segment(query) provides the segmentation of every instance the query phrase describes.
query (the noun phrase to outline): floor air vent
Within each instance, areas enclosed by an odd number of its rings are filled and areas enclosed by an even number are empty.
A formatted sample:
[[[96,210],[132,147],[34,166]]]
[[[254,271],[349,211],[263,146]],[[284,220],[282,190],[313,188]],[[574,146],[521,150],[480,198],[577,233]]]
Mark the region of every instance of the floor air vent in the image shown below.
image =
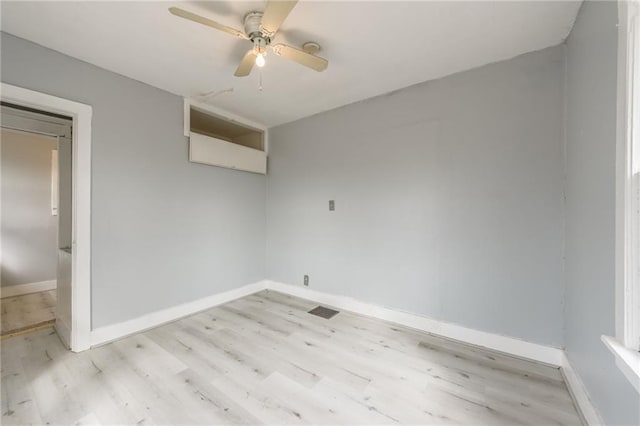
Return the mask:
[[[329,308],[328,308],[321,306],[319,306],[309,311],[308,313],[327,319],[329,319],[339,313],[340,312]]]

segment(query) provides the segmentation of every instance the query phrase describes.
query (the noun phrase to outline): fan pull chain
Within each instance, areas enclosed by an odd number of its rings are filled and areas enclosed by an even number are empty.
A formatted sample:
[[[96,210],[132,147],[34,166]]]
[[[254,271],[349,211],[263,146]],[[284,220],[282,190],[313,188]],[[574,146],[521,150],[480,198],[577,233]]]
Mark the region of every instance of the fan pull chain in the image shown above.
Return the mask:
[[[262,78],[263,74],[261,69],[259,72],[259,91],[262,92],[263,90]]]

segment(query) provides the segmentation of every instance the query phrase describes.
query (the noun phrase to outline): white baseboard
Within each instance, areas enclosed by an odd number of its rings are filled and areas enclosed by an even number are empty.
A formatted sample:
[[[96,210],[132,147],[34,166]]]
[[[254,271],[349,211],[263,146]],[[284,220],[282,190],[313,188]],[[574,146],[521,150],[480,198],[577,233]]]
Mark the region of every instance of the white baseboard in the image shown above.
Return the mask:
[[[184,317],[246,296],[266,289],[272,290],[368,316],[392,322],[430,333],[523,358],[559,367],[571,394],[585,422],[589,425],[602,425],[602,420],[592,403],[582,381],[571,365],[565,353],[562,349],[529,342],[515,338],[477,330],[413,314],[374,305],[348,297],[321,292],[298,286],[266,280],[201,299],[155,312],[127,321],[93,330],[91,334],[91,346],[95,347]]]
[[[191,302],[154,312],[128,321],[94,329],[91,334],[91,346],[97,346],[142,331],[155,327],[239,298],[267,289],[276,291],[357,313],[385,320],[430,333],[497,351],[559,367],[564,363],[564,352],[560,349],[529,342],[515,338],[481,331],[413,314],[374,305],[345,296],[335,295],[288,284],[265,280]]]
[[[17,296],[39,292],[53,290],[57,288],[57,280],[50,280],[48,281],[43,281],[39,282],[16,285],[7,287],[2,287],[0,290],[0,297],[4,298]]]
[[[564,353],[562,349],[529,342],[515,338],[477,330],[450,323],[436,320],[423,316],[382,307],[359,301],[350,297],[330,294],[302,287],[271,281],[266,281],[266,287],[269,289],[357,313],[385,320],[430,333],[516,356],[559,367],[562,363]]]
[[[228,302],[263,290],[266,288],[264,281],[255,283],[214,295],[152,313],[127,321],[95,329],[91,333],[91,346],[94,347],[161,325]]]
[[[568,389],[584,421],[588,425],[603,425],[604,423],[598,412],[592,402],[585,386],[583,382],[577,373],[573,368],[566,354],[563,351],[561,370],[563,376]]]
[[[272,290],[357,313],[385,320],[430,333],[523,358],[559,367],[569,390],[585,423],[589,425],[603,425],[602,420],[591,401],[582,381],[569,362],[565,352],[561,349],[524,341],[516,338],[481,331],[413,314],[382,307],[359,301],[349,297],[325,293],[298,286],[271,281],[266,281],[266,288]]]

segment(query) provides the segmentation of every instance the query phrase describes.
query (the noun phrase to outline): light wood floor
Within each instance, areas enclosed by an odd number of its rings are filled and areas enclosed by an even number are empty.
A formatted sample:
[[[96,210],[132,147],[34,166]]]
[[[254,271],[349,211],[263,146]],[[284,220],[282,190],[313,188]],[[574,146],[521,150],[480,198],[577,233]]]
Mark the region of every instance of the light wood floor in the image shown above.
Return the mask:
[[[21,332],[33,328],[41,327],[45,325],[53,325],[55,318],[56,294],[55,290],[47,291],[6,298],[0,299],[1,317],[1,335],[5,336]]]
[[[541,425],[581,423],[558,369],[463,345],[364,316],[343,312],[328,321],[306,313],[316,304],[268,290],[119,341],[78,354],[66,351],[53,331],[47,330],[2,340],[2,424],[324,424],[522,424]]]

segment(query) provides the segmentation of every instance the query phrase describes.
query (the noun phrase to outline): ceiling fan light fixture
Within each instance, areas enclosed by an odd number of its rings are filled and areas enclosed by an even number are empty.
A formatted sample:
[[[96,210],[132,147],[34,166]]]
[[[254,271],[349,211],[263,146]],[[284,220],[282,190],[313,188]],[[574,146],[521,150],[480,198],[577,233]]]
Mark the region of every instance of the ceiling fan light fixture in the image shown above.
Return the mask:
[[[256,66],[261,67],[265,66],[266,47],[268,43],[264,38],[260,37],[256,37],[253,39],[254,47],[254,52],[256,56],[255,63]]]

